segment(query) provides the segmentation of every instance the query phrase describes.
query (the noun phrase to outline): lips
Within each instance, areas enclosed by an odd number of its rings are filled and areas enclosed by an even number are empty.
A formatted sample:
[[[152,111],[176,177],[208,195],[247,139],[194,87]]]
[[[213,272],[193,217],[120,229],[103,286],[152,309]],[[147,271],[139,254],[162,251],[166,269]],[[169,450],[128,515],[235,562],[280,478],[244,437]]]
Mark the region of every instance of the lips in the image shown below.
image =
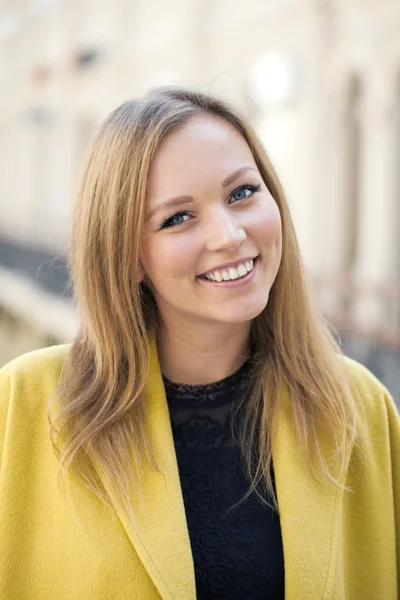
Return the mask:
[[[246,265],[246,263],[252,263],[258,258],[258,254],[257,256],[244,257],[235,261],[228,262],[217,266],[197,276],[204,278],[208,275],[212,274],[218,271],[220,272],[227,271],[232,268],[237,270],[240,265]],[[249,271],[248,267],[246,270]]]
[[[202,279],[209,281],[218,283],[237,280],[245,278],[248,274],[252,272],[258,257],[253,258],[241,259],[230,263],[226,263],[207,272],[199,276]]]

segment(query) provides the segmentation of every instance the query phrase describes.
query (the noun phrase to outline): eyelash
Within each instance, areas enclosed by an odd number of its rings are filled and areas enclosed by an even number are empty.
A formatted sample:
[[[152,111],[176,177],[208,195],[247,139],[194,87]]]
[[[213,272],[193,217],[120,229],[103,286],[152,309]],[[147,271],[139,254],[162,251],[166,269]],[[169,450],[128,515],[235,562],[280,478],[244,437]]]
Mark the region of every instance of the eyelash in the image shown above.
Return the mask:
[[[178,212],[162,221],[161,226],[160,224],[160,229],[171,227],[174,227],[182,223],[180,223],[175,225],[169,224],[174,218],[189,215],[191,214],[187,211],[178,211]],[[261,188],[260,184],[256,185],[250,184],[245,184],[232,191],[230,198],[240,191],[245,189],[249,189],[252,192],[251,195],[246,198],[241,199],[245,200],[251,197],[253,194],[258,192]],[[234,202],[239,202],[242,200],[237,200]]]

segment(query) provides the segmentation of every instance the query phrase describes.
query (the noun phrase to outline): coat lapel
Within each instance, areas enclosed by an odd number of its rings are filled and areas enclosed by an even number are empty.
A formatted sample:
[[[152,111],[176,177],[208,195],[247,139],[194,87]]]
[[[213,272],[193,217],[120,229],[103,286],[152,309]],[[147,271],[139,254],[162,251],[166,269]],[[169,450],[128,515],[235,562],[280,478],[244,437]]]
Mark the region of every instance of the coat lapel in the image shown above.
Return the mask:
[[[280,514],[285,566],[285,598],[289,600],[327,600],[332,598],[340,517],[340,510],[343,492],[336,486],[326,488],[314,480],[303,460],[300,448],[296,443],[292,423],[289,396],[285,394],[283,409],[280,416],[275,444],[273,450],[274,469],[278,502]]]
[[[157,356],[156,344],[153,337],[151,344],[151,372],[146,396],[145,419],[146,431],[160,472],[146,471],[142,480],[142,499],[137,499],[133,493],[133,504],[136,522],[133,526],[125,512],[114,502],[117,513],[133,545],[159,592],[163,600],[195,600],[196,596],[194,568],[174,444],[165,392]],[[103,479],[111,498],[113,493]]]

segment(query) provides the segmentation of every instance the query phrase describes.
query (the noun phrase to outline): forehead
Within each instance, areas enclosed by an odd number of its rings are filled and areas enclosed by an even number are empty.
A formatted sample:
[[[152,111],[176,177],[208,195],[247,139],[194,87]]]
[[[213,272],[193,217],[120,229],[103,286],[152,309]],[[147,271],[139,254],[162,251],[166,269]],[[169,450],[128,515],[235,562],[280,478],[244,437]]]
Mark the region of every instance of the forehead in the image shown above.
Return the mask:
[[[210,115],[195,115],[179,128],[168,135],[161,143],[153,160],[149,174],[149,190],[150,194],[166,193],[175,191],[183,193],[190,190],[181,188],[195,185],[202,181],[211,182],[215,179],[218,184],[233,171],[245,165],[256,166],[251,150],[242,135],[230,124],[224,120]]]

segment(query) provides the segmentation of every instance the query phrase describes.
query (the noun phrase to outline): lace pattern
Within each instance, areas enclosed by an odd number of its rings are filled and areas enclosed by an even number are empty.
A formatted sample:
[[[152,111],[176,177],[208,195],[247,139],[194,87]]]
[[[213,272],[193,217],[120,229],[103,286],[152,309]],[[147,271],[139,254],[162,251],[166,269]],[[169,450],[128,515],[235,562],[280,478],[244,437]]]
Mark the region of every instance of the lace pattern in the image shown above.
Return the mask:
[[[207,385],[191,386],[172,383],[164,379],[175,445],[195,569],[197,596],[198,600],[255,600],[268,598],[282,600],[284,596],[284,574],[283,553],[279,518],[277,512],[262,504],[254,493],[244,503],[234,506],[248,490],[249,482],[244,468],[240,449],[232,438],[232,410],[245,393],[248,384],[249,364],[245,363],[239,371],[221,381]]]

